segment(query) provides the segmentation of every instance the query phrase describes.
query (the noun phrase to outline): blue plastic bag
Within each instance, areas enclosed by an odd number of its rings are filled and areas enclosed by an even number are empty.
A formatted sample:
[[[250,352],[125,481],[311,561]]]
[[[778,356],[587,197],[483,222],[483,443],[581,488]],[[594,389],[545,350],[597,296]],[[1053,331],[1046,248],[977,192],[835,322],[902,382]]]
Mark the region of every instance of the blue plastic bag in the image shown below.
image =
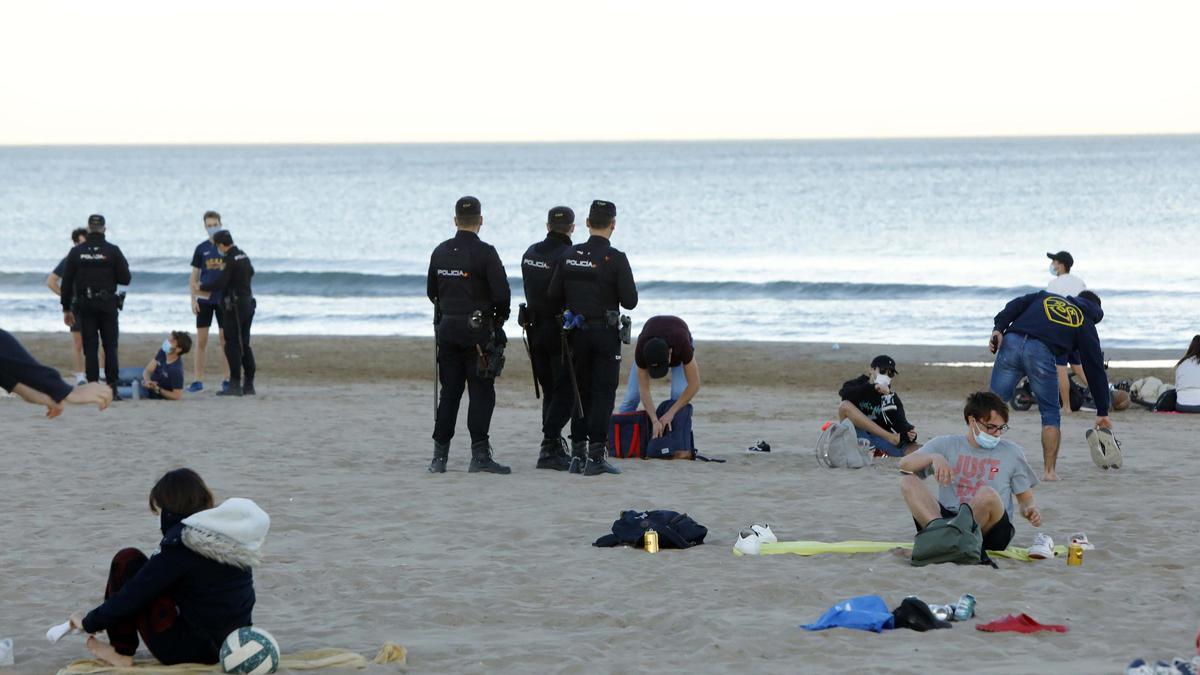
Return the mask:
[[[837,603],[823,614],[816,622],[800,626],[806,630],[815,631],[838,627],[877,632],[894,628],[894,617],[882,598],[876,594],[856,597]]]

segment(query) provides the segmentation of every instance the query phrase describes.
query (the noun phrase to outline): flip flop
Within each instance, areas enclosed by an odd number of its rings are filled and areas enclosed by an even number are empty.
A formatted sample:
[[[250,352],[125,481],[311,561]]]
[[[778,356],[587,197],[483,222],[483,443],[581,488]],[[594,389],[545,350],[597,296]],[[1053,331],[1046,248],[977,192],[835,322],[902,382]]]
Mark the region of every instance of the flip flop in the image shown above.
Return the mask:
[[[1085,433],[1094,463],[1099,467],[1106,470],[1110,468],[1119,469],[1123,462],[1123,453],[1120,445],[1110,429],[1088,429]]]

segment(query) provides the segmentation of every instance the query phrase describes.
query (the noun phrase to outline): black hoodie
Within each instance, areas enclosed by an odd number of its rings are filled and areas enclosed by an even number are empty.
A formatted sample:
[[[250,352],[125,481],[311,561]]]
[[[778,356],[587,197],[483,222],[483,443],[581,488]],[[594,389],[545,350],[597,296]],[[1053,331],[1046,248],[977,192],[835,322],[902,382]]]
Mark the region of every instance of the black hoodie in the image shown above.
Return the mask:
[[[902,445],[910,441],[906,434],[915,427],[907,421],[903,405],[898,395],[894,391],[884,396],[877,391],[866,374],[852,380],[845,382],[839,392],[841,399],[851,402],[862,412],[883,428],[900,435]]]

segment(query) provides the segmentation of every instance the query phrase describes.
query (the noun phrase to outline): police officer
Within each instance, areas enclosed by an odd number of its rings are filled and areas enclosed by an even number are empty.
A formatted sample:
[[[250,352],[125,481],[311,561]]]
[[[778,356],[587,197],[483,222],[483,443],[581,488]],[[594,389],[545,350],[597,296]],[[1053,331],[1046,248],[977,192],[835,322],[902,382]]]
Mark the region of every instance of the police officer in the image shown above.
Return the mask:
[[[250,342],[251,327],[256,308],[256,302],[252,292],[251,281],[254,271],[251,261],[247,255],[235,245],[231,234],[225,229],[213,235],[212,240],[224,258],[224,267],[220,275],[214,281],[200,284],[198,297],[209,297],[210,293],[222,293],[220,308],[222,313],[221,324],[227,332],[224,349],[230,372],[229,387],[217,392],[217,396],[232,396],[255,395],[255,384],[256,365]]]
[[[98,349],[102,341],[105,353],[105,380],[114,392],[113,400],[120,400],[116,393],[119,372],[118,349],[119,330],[118,315],[122,299],[117,295],[117,286],[130,284],[131,275],[127,261],[118,247],[105,240],[105,218],[97,213],[88,217],[87,235],[84,242],[74,247],[67,257],[63,272],[61,301],[64,323],[69,327],[79,320],[85,363],[85,375],[88,382],[99,382],[99,368]]]
[[[528,334],[528,343],[534,376],[542,391],[542,427],[543,437],[536,466],[540,469],[569,470],[570,463],[561,434],[567,418],[572,417],[572,441],[579,446],[579,457],[586,455],[586,432],[582,418],[572,416],[574,405],[574,391],[562,352],[561,307],[555,307],[548,297],[550,281],[556,262],[572,243],[570,236],[575,230],[575,218],[573,210],[565,206],[556,206],[549,211],[547,219],[547,236],[541,241],[530,246],[522,257],[522,276],[527,309],[523,326]],[[582,470],[582,460],[577,468]]]
[[[434,456],[428,468],[431,473],[444,473],[461,399],[465,388],[469,389],[468,429],[470,433],[472,457],[468,471],[510,474],[511,469],[494,461],[489,440],[489,427],[495,403],[494,379],[503,363],[503,350],[506,340],[502,327],[509,315],[511,296],[506,274],[495,248],[481,241],[478,234],[483,222],[479,199],[465,195],[456,203],[454,220],[457,230],[454,237],[441,243],[432,253],[427,278],[427,295],[435,307],[435,328],[439,377],[442,388],[433,432]]]
[[[590,237],[585,243],[569,247],[557,263],[551,282],[549,293],[551,300],[564,306],[574,316],[568,339],[583,411],[587,437],[586,463],[582,470],[583,475],[621,472],[606,461],[607,425],[613,409],[621,362],[620,316],[618,306],[634,309],[639,301],[636,286],[626,255],[609,244],[616,222],[616,206],[610,202],[598,200],[592,203],[587,221]],[[573,447],[572,466],[584,464],[580,445]]]

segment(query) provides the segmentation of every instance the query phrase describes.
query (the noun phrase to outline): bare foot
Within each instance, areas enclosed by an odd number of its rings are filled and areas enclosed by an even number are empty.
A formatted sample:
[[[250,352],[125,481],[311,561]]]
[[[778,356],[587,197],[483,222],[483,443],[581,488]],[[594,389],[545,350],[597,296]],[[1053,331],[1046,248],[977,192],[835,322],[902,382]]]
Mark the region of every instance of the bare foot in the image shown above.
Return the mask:
[[[124,667],[131,667],[134,662],[133,657],[120,654],[108,643],[100,640],[93,636],[89,636],[86,645],[89,651],[98,659],[113,666]]]
[[[1045,481],[1056,481],[1060,480],[1055,471],[1049,471],[1044,473],[1042,480]]]

